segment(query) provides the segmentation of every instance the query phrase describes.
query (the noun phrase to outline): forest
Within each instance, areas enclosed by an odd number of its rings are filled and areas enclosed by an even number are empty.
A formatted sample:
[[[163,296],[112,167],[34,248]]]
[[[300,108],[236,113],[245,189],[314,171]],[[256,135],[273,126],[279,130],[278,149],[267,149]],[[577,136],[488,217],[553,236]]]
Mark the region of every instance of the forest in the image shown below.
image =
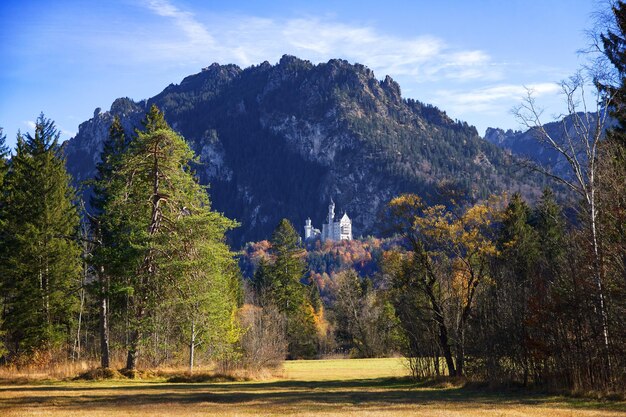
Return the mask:
[[[126,134],[118,117],[113,121],[94,178],[83,185],[94,189],[91,202],[81,201],[66,169],[60,134],[53,121],[40,114],[33,133],[18,134],[15,151],[11,154],[0,131],[0,363],[5,369],[43,368],[66,362],[89,361],[102,370],[115,370],[132,379],[144,369],[184,365],[191,374],[197,366],[212,363],[224,374],[239,369],[257,370],[281,367],[285,359],[315,359],[336,355],[357,358],[404,356],[414,378],[448,377],[560,389],[622,392],[626,391],[626,180],[626,60],[625,55],[626,5],[616,8],[617,29],[610,28],[598,39],[606,67],[616,79],[594,78],[601,114],[591,123],[576,111],[575,93],[584,80],[575,77],[562,85],[571,102],[575,129],[558,138],[542,129],[532,96],[517,110],[521,121],[536,127],[538,143],[560,153],[571,172],[561,178],[546,167],[534,167],[555,181],[534,201],[526,201],[520,193],[500,193],[475,200],[447,194],[445,204],[431,204],[422,196],[406,193],[389,200],[382,213],[386,237],[367,237],[347,242],[317,242],[305,245],[289,219],[281,220],[267,240],[248,243],[238,253],[228,246],[226,235],[239,224],[212,209],[206,187],[200,185],[194,169],[197,158],[183,137],[171,128],[154,104],[133,136]]]

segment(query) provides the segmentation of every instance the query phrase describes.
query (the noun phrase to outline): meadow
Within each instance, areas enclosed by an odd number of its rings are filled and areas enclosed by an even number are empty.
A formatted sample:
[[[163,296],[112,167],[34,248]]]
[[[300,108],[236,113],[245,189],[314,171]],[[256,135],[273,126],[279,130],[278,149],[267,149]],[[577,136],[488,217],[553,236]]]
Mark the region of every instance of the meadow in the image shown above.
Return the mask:
[[[443,382],[416,382],[406,378],[407,372],[401,359],[389,359],[294,361],[286,362],[281,375],[267,380],[189,383],[172,383],[162,376],[139,380],[71,381],[44,380],[27,382],[0,382],[0,416],[208,416],[267,416],[290,415],[323,416],[449,416],[453,417],[500,416],[508,417],[531,416],[569,417],[574,416],[626,416],[626,401],[606,401],[569,397],[517,390],[494,390],[484,387]]]

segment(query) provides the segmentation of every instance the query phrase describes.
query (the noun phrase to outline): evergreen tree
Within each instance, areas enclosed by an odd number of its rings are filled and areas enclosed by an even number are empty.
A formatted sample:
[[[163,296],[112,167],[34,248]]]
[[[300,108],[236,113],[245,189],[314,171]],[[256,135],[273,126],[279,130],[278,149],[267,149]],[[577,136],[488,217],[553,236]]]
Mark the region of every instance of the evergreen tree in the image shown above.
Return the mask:
[[[316,354],[316,330],[314,317],[308,289],[301,281],[304,276],[306,269],[303,250],[300,245],[300,237],[287,219],[283,219],[274,231],[271,240],[272,247],[271,252],[273,259],[272,263],[262,264],[255,276],[255,287],[260,288],[260,296],[262,304],[275,305],[281,313],[285,314],[287,321],[288,354],[291,358],[312,357]]]
[[[97,285],[92,286],[92,290],[95,294],[99,304],[99,322],[101,365],[105,369],[110,366],[109,343],[109,305],[111,285],[110,276],[112,272],[107,269],[109,249],[115,246],[114,233],[106,228],[107,224],[101,221],[101,215],[111,196],[111,188],[115,172],[120,168],[121,158],[128,144],[119,116],[115,116],[109,130],[109,134],[103,145],[101,160],[97,165],[97,173],[93,183],[93,193],[91,205],[95,211],[95,215],[89,217],[91,231],[96,245],[92,259],[92,263],[97,277]]]
[[[615,69],[615,78],[603,84],[600,79],[600,88],[609,95],[612,96],[611,107],[611,114],[617,120],[618,125],[613,128],[608,136],[610,140],[615,142],[622,147],[626,147],[626,4],[622,1],[617,1],[613,7],[614,25],[604,33],[600,35],[601,46],[603,54],[606,56]]]
[[[554,193],[547,187],[543,192],[541,197],[531,216],[530,222],[537,233],[541,252],[538,260],[539,264],[540,272],[546,281],[550,282],[554,282],[558,276],[562,268],[565,257],[566,240],[565,237],[565,220],[563,217],[562,210],[556,201]]]
[[[8,158],[10,155],[9,149],[6,145],[6,134],[5,136],[1,127],[0,128],[0,214],[3,214],[4,192],[4,179],[7,172],[9,163]],[[3,316],[2,311],[4,311],[5,298],[3,294],[0,298],[0,357],[3,357],[8,351],[6,350],[4,337],[6,333],[3,329],[4,327],[2,324]],[[0,231],[2,231],[4,222],[4,216],[0,215]],[[0,254],[2,251],[2,239],[0,234]],[[0,278],[0,289],[2,280]]]
[[[115,116],[109,129],[109,133],[103,144],[103,148],[100,157],[100,161],[96,166],[96,175],[93,184],[93,196],[91,202],[92,207],[95,209],[97,215],[103,211],[110,195],[109,189],[114,174],[119,168],[122,156],[128,145],[127,139],[119,117]]]
[[[521,368],[524,384],[528,383],[530,368],[530,351],[529,342],[531,330],[529,326],[529,319],[532,309],[529,305],[530,298],[535,295],[538,288],[535,288],[536,266],[539,254],[539,243],[537,234],[529,223],[531,212],[530,207],[525,203],[520,194],[515,193],[504,212],[497,245],[498,249],[499,277],[497,284],[497,293],[500,328],[493,337],[502,340],[501,350],[498,354],[507,354],[513,363]]]
[[[3,132],[3,128],[0,126],[0,190],[1,190],[4,178],[8,170],[8,158],[10,155],[10,151],[6,143],[6,136]]]
[[[60,346],[68,340],[77,306],[77,290],[81,268],[79,247],[75,240],[79,221],[77,210],[73,202],[76,192],[71,186],[58,142],[59,133],[53,122],[41,114],[36,123],[34,136],[18,134],[16,152],[6,176],[2,214],[4,221],[2,226],[0,272],[2,288],[6,300],[4,325],[10,342],[10,350],[13,355],[29,354],[38,351],[49,351]]]
[[[614,68],[615,83],[604,85],[605,91],[614,97],[610,113],[617,123],[607,134],[607,139],[603,145],[604,154],[601,162],[600,181],[601,185],[600,192],[601,221],[604,231],[604,267],[607,271],[612,301],[610,319],[616,341],[626,339],[626,328],[623,318],[626,314],[626,2],[618,1],[613,4],[613,24],[601,37],[603,52]],[[614,343],[615,354],[620,360],[614,369],[623,369],[626,365],[626,349],[623,343]]]
[[[619,1],[613,5],[614,24],[612,29],[601,35],[601,40],[604,54],[615,68],[616,84],[607,83],[601,86],[602,90],[612,98],[610,110],[612,116],[618,123],[607,131],[607,139],[603,146],[604,153],[602,162],[601,179],[602,190],[601,204],[605,216],[603,220],[608,229],[609,236],[607,240],[618,244],[612,248],[623,256],[617,256],[617,265],[621,266],[621,272],[624,283],[626,280],[626,156],[626,3]]]
[[[206,190],[198,184],[189,167],[194,155],[182,137],[171,130],[156,106],[152,106],[144,122],[145,129],[129,144],[128,149],[122,156],[107,191],[109,195],[102,216],[103,228],[112,235],[108,259],[117,281],[126,283],[128,290],[128,307],[131,324],[126,368],[132,372],[136,369],[140,346],[160,305],[164,303],[180,308],[184,315],[179,318],[190,325],[190,365],[193,361],[193,349],[197,342],[196,326],[204,326],[212,340],[226,340],[230,337],[223,332],[232,330],[232,310],[235,306],[239,281],[234,278],[232,254],[224,242],[224,233],[236,224],[211,210]]]
[[[196,206],[187,206],[186,214],[175,223],[175,235],[162,234],[158,247],[167,259],[161,262],[161,273],[168,276],[170,293],[164,296],[175,311],[182,338],[189,348],[189,370],[193,372],[196,347],[201,346],[211,348],[213,360],[232,360],[235,353],[232,348],[242,334],[233,317],[240,300],[240,275],[237,264],[231,251],[224,241],[224,234],[237,224],[216,212],[210,211],[208,205],[199,200]],[[206,201],[206,193],[199,187],[197,196]],[[179,239],[179,242],[172,242],[172,238]]]

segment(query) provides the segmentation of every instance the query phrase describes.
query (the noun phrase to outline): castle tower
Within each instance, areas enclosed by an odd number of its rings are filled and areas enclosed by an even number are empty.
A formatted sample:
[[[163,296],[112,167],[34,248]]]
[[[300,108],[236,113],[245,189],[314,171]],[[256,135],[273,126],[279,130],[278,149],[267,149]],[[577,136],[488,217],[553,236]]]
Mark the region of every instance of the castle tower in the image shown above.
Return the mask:
[[[334,212],[335,206],[335,204],[331,197],[331,201],[329,205],[328,222],[329,225],[332,225],[334,221],[335,216]]]
[[[312,225],[311,220],[312,219],[308,218],[307,219],[305,222],[305,228],[304,226],[305,232],[305,239],[309,239],[311,237],[312,233],[312,229],[313,229]]]

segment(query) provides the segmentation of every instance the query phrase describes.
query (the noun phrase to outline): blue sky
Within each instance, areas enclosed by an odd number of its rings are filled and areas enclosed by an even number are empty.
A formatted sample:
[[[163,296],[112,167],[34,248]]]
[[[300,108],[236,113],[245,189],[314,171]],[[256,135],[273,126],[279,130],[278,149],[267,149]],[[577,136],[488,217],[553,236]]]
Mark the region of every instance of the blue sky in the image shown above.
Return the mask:
[[[283,54],[291,54],[316,63],[339,57],[371,67],[379,80],[389,74],[401,85],[403,95],[436,105],[451,116],[476,126],[482,135],[487,126],[518,129],[519,125],[511,114],[511,108],[520,103],[527,87],[533,89],[538,101],[550,115],[564,111],[556,82],[573,74],[586,60],[576,52],[589,44],[585,32],[593,26],[592,13],[599,8],[595,0],[544,0],[328,1],[303,0],[283,1],[204,1],[182,0],[36,1],[3,1],[0,7],[0,124],[12,146],[18,129],[28,132],[40,111],[55,120],[65,140],[74,135],[80,123],[90,118],[97,106],[107,111],[115,98],[126,96],[138,100],[154,96],[171,83],[176,83],[214,62],[237,64],[244,67],[266,61],[276,63]]]

